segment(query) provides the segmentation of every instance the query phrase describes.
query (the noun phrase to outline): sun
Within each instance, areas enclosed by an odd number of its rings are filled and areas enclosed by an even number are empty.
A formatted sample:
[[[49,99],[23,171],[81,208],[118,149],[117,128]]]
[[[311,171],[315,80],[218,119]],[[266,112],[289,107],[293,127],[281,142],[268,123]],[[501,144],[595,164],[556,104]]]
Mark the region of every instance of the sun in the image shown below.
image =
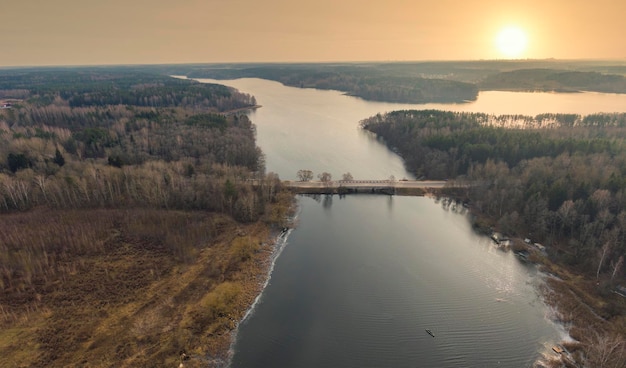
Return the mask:
[[[523,55],[526,49],[528,40],[525,32],[521,28],[512,26],[501,29],[496,38],[496,46],[503,57],[512,59],[519,58]]]

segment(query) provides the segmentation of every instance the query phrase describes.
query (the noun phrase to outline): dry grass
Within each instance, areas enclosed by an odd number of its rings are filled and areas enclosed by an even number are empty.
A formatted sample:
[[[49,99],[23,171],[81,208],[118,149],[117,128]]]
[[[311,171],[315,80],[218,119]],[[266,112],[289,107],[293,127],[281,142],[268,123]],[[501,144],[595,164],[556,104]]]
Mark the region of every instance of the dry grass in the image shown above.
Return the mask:
[[[177,366],[181,351],[193,358],[185,366],[217,366],[226,360],[231,332],[259,291],[259,275],[264,275],[267,260],[272,252],[268,245],[269,227],[261,222],[243,226],[222,215],[156,210],[133,210],[59,211],[40,210],[2,216],[0,230],[1,284],[0,303],[0,367],[38,367],[94,366],[137,367]]]
[[[565,347],[571,352],[575,361],[586,366],[626,368],[626,314],[626,299],[605,291],[611,287],[575,274],[562,267],[550,263],[543,266],[549,272],[557,277],[548,278],[544,294],[548,303],[557,307],[560,321],[569,327],[569,334],[576,342],[564,343]]]

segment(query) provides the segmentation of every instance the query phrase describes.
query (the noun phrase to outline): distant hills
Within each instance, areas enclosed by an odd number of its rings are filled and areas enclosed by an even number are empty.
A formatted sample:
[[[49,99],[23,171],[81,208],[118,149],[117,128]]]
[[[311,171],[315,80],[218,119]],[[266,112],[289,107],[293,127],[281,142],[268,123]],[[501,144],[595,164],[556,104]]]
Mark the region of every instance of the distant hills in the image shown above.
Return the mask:
[[[609,74],[604,74],[597,72],[588,72],[548,69],[521,69],[512,71],[499,73],[486,77],[479,85],[481,90],[517,90],[571,92],[588,91],[615,93],[626,93],[626,79],[623,75]]]
[[[593,91],[611,93],[626,93],[626,61],[563,61],[549,60],[511,60],[465,61],[363,63],[255,64],[215,64],[179,66],[177,72],[192,78],[232,79],[241,78],[260,78],[278,81],[286,85],[304,88],[333,89],[368,100],[409,103],[443,103],[471,101],[476,99],[480,90],[545,91],[568,92]]]
[[[406,73],[390,71],[374,66],[347,65],[335,66],[322,64],[312,65],[272,65],[249,67],[205,68],[191,71],[187,76],[193,78],[203,78],[226,79],[252,77],[274,80],[289,86],[330,90],[338,90],[350,95],[360,97],[366,100],[409,103],[450,102],[459,102],[476,99],[478,94],[478,88],[475,84],[438,77],[432,78]]]

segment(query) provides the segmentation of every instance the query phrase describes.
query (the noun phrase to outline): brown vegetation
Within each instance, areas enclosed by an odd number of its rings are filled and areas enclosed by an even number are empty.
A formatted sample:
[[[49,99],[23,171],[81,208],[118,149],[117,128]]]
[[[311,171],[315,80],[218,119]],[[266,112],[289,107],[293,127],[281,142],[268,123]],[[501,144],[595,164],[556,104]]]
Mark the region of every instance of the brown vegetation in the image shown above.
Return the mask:
[[[254,105],[253,97],[222,87],[145,74],[53,71],[47,72],[17,72],[0,75],[2,95],[23,98],[20,104],[0,111],[0,367],[64,367],[68,366],[145,367],[175,366],[185,357],[185,366],[223,366],[227,358],[231,332],[260,290],[272,249],[269,229],[284,226],[294,197],[281,190],[279,178],[274,174],[265,175],[263,156],[254,139],[254,127],[246,116],[217,112]]]
[[[52,211],[44,209],[2,216],[2,290],[0,297],[0,367],[32,366],[57,367],[74,365],[143,367],[175,365],[182,350],[196,361],[224,360],[230,341],[230,333],[259,291],[265,263],[272,250],[267,228],[259,223],[243,226],[224,216],[197,212],[180,212],[161,210],[86,210]]]

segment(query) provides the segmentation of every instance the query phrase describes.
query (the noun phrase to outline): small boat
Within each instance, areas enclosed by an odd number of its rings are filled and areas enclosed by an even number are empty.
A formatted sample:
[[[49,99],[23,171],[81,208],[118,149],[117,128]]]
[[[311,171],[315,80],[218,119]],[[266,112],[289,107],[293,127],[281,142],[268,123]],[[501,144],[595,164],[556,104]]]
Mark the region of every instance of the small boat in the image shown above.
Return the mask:
[[[555,353],[559,354],[563,354],[565,351],[565,350],[562,346],[558,345],[555,345],[552,349]]]
[[[433,337],[435,337],[434,333],[429,329],[425,329],[426,332]]]

